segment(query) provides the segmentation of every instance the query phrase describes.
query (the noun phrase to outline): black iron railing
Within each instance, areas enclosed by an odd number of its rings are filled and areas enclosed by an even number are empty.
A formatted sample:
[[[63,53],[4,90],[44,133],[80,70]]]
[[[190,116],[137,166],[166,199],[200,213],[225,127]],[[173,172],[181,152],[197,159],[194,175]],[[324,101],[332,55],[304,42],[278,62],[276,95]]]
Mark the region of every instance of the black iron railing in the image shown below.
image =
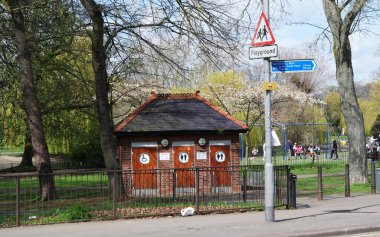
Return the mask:
[[[8,226],[66,222],[106,219],[127,218],[147,216],[179,215],[182,208],[193,207],[196,213],[221,212],[234,210],[259,209],[264,209],[264,166],[249,166],[209,167],[198,167],[187,169],[120,170],[116,171],[103,170],[68,172],[60,171],[54,172],[55,200],[41,201],[41,192],[38,173],[10,174],[0,174],[0,226]],[[275,207],[289,206],[288,182],[289,170],[287,166],[274,166],[275,186]]]

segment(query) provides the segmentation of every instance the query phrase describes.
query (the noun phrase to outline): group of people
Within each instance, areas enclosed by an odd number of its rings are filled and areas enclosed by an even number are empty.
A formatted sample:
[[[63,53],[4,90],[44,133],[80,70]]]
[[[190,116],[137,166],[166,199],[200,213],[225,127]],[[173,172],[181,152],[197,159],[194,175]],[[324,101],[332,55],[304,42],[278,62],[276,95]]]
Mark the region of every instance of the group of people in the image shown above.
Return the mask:
[[[287,145],[288,160],[289,159],[292,157],[295,157],[295,159],[306,159],[308,154],[313,160],[314,160],[316,156],[318,156],[320,153],[320,147],[315,145],[311,144],[308,146],[302,146],[301,144],[297,143],[292,144],[292,142],[289,142]]]
[[[320,153],[320,147],[312,144],[308,146],[303,146],[297,142],[293,144],[290,140],[286,147],[287,151],[287,155],[288,159],[295,157],[295,159],[306,159],[308,156],[314,160]],[[380,133],[377,138],[375,135],[370,137],[368,142],[366,145],[367,152],[371,154],[376,154],[373,158],[377,158],[380,151]],[[331,148],[330,159],[338,159],[338,143],[334,138],[332,141]],[[255,157],[258,153],[258,149],[253,147],[252,152],[252,156]],[[265,150],[265,144],[262,149]]]
[[[302,159],[302,155],[303,155],[303,159],[306,159],[308,154],[313,160],[320,154],[320,147],[315,145],[311,144],[308,146],[304,147],[300,144],[294,143],[294,145],[289,142],[287,147],[288,153],[288,157],[294,157],[294,155],[296,159]],[[330,159],[338,159],[338,144],[335,138],[332,142],[330,157]]]

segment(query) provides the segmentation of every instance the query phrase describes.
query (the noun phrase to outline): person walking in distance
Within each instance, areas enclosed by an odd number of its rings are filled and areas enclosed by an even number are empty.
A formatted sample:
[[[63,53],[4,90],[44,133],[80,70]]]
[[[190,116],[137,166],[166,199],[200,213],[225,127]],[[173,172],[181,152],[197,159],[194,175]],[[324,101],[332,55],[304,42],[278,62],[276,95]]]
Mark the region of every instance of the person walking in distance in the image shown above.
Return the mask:
[[[335,159],[338,159],[338,152],[337,154],[338,146],[337,142],[334,138],[332,145],[332,147],[330,159],[333,159],[334,154],[335,156],[334,160]]]

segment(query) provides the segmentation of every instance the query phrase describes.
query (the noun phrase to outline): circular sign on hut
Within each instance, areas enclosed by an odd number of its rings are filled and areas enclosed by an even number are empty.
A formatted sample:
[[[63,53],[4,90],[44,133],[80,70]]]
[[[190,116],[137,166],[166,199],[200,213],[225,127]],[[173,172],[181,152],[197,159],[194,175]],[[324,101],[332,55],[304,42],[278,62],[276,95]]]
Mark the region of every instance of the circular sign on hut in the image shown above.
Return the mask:
[[[221,163],[225,161],[226,159],[225,153],[222,151],[218,151],[215,153],[215,157],[216,161]]]
[[[144,153],[141,153],[139,157],[140,163],[144,164],[148,164],[150,162],[150,158],[148,154]]]
[[[187,163],[189,160],[189,154],[185,152],[181,152],[178,157],[179,161],[182,163]]]

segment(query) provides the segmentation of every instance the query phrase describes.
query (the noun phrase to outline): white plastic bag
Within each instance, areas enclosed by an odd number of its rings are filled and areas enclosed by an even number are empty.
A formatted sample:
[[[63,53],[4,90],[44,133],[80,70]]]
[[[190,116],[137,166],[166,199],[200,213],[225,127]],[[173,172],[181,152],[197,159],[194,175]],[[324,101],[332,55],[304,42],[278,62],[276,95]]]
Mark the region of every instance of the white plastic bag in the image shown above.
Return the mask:
[[[190,207],[188,207],[181,210],[181,215],[184,216],[191,216],[193,215],[195,211],[194,208]]]

